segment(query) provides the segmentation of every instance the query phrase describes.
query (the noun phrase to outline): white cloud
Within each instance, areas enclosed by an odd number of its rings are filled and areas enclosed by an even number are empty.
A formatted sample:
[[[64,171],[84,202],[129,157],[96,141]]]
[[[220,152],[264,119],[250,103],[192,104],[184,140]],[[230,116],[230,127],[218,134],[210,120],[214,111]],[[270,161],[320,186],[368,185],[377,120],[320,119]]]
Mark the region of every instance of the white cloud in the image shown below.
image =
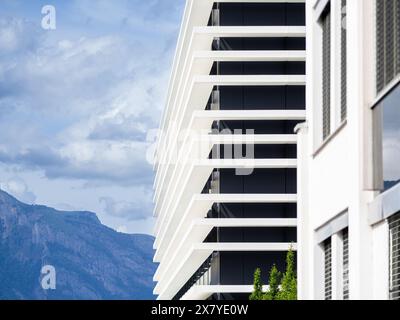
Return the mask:
[[[151,201],[149,196],[146,191],[142,190],[142,197],[135,195],[135,202],[129,201],[116,201],[110,197],[102,197],[98,200],[102,206],[104,213],[117,218],[124,218],[130,221],[141,220],[145,220],[150,217],[150,213],[149,206],[151,206]]]
[[[28,21],[19,19],[9,18],[0,18],[0,51],[2,55],[7,54],[16,53],[20,53],[21,50],[23,50],[27,53],[36,48],[38,40],[40,42],[40,35],[38,31],[34,24]]]
[[[91,180],[108,180],[112,183],[134,184],[141,183],[149,183],[152,178],[151,166],[147,162],[145,156],[148,145],[145,141],[147,131],[157,126],[164,100],[164,96],[169,72],[163,62],[164,48],[155,48],[152,54],[138,53],[138,49],[117,36],[103,36],[91,38],[82,37],[77,40],[62,39],[53,45],[37,43],[36,54],[22,57],[17,65],[10,66],[7,75],[8,87],[13,88],[0,99],[0,108],[9,108],[10,112],[3,120],[0,115],[0,133],[3,138],[0,142],[0,161],[19,164],[28,168],[42,169],[49,178],[66,177]],[[20,132],[21,127],[28,129]]]
[[[5,182],[0,182],[0,188],[15,197],[19,200],[25,203],[30,204],[34,204],[36,200],[36,198],[35,194],[31,191],[29,189],[25,181],[18,177],[13,177],[15,178],[10,179]]]
[[[128,231],[127,227],[123,225],[124,226],[119,226],[116,230],[117,232],[124,233],[128,233]]]
[[[12,168],[24,179],[32,174],[40,176],[32,181],[40,181],[40,186],[25,179],[38,196],[40,203],[66,208],[83,208],[98,212],[103,222],[112,227],[125,226],[130,232],[141,227],[147,231],[152,225],[151,187],[153,175],[151,166],[145,158],[148,145],[145,139],[148,131],[158,126],[169,76],[169,70],[179,26],[180,14],[184,1],[150,0],[146,1],[132,0],[106,1],[75,0],[63,3],[56,31],[47,32],[40,28],[40,18],[21,0],[1,4],[8,10],[0,12],[0,166]],[[28,201],[30,188],[23,188],[19,191]],[[6,12],[15,18],[5,18],[2,14]],[[105,196],[100,206],[99,193]],[[22,15],[27,15],[34,20],[29,21]]]

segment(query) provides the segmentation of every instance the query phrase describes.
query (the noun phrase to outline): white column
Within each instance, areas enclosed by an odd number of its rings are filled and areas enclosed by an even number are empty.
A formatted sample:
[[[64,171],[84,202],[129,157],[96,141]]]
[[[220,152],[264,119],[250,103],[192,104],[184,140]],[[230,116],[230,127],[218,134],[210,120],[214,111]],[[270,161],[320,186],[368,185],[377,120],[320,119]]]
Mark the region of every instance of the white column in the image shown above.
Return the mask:
[[[298,295],[298,300],[307,300],[311,299],[312,293],[312,267],[312,244],[313,244],[312,239],[313,232],[310,227],[310,223],[308,203],[308,129],[306,123],[303,123],[295,128],[298,137],[297,152],[298,165],[297,170],[297,190],[298,194],[297,213],[298,217],[297,234],[298,249],[297,258]]]

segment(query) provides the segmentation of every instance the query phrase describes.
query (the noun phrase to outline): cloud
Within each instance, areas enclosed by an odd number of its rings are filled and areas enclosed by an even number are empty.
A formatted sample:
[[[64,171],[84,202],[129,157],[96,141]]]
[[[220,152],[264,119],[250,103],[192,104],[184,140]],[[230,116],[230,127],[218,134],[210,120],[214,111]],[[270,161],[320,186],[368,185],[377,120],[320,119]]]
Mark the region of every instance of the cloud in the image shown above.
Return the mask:
[[[128,229],[127,227],[123,225],[124,226],[119,226],[116,230],[117,232],[122,233],[128,233]]]
[[[116,1],[100,0],[96,0],[96,6],[93,6],[93,1],[89,0],[74,0],[74,6],[80,14],[84,15],[89,23],[99,23],[105,26],[113,26],[117,23],[127,27],[136,31],[133,37],[146,37],[150,34],[157,35],[162,34],[167,37],[175,33],[179,26],[177,22],[180,17],[182,5],[184,4],[184,0],[175,1],[155,0],[149,0],[145,1],[139,0],[120,0]]]
[[[28,6],[23,0],[1,1],[0,9],[0,166],[12,170],[7,179],[17,173],[33,188],[44,204],[67,209],[84,208],[98,212],[106,224],[113,227],[126,226],[130,232],[142,228],[150,231],[152,209],[151,188],[153,176],[152,168],[145,158],[149,145],[146,141],[147,133],[158,126],[164,103],[176,38],[184,0],[167,1],[163,0],[120,0],[116,1],[100,0],[95,1],[89,0],[53,1],[57,11],[57,30],[45,31],[40,26],[40,1],[31,1]],[[98,193],[105,196],[100,205]]]
[[[21,201],[26,203],[29,204],[35,204],[36,198],[35,194],[29,190],[29,189],[25,181],[18,177],[15,177],[3,183],[0,183],[0,189],[1,189],[14,196]]]
[[[58,203],[60,204],[56,204],[54,207],[59,210],[64,211],[84,211],[84,210],[77,208],[69,204],[65,203]]]
[[[118,218],[123,218],[129,221],[145,220],[150,217],[151,213],[151,202],[149,202],[148,196],[144,195],[145,198],[138,197],[135,202],[121,201],[116,201],[110,197],[102,197],[98,200],[102,206],[105,213],[111,216]]]
[[[38,43],[42,38],[40,33],[40,29],[33,23],[26,20],[17,19],[13,18],[0,18],[0,56],[5,55],[13,54],[22,52],[26,54],[30,53],[36,49],[38,45]]]
[[[32,170],[42,170],[48,178],[68,178],[82,180],[107,181],[117,185],[127,185],[150,184],[152,179],[152,170],[145,157],[148,144],[139,142],[134,142],[84,141],[80,142],[73,142],[58,149],[41,148],[35,149],[27,149],[14,153],[0,149],[0,161],[8,164],[19,165],[24,168]]]
[[[53,42],[36,40],[40,36],[34,34],[31,42],[24,40],[32,49],[30,54],[24,54],[26,46],[6,44],[15,51],[20,47],[21,55],[16,65],[8,59],[0,59],[4,76],[0,81],[0,92],[0,110],[7,111],[0,114],[0,161],[11,164],[17,164],[26,169],[42,170],[48,178],[64,178],[106,181],[118,184],[150,184],[152,179],[151,165],[147,162],[145,156],[148,145],[145,140],[148,131],[157,126],[163,104],[168,75],[165,65],[166,48],[155,46],[150,53],[136,43],[115,35],[104,35],[96,37],[81,37],[77,40],[65,39]],[[18,34],[29,27],[29,22],[14,19],[12,23],[0,23],[0,33]]]

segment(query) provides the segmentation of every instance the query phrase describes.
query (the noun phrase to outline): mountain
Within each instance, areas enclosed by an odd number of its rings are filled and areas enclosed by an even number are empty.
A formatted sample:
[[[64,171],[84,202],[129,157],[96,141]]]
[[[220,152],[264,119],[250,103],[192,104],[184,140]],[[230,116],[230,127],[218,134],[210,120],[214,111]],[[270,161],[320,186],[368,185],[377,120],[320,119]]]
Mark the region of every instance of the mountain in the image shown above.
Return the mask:
[[[153,275],[157,266],[152,262],[154,237],[146,235],[131,235],[119,233],[101,224],[95,213],[87,212],[63,212],[44,206],[24,204],[8,194],[0,190],[0,299],[55,299],[82,299],[86,300],[113,299],[131,300],[142,299],[153,299]],[[48,265],[55,267],[55,289],[44,290],[42,284],[46,275],[41,268]]]

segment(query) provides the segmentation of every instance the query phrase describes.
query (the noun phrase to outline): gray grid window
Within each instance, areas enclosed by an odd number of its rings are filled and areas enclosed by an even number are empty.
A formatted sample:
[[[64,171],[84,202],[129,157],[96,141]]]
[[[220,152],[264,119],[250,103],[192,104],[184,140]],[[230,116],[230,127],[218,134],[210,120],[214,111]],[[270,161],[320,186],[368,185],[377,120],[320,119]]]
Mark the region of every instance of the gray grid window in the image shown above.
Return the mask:
[[[324,269],[325,289],[325,300],[332,300],[332,245],[331,238],[330,238],[324,242]]]
[[[347,116],[347,32],[346,28],[347,8],[347,0],[342,0],[341,5],[341,63],[341,121],[346,120]]]
[[[376,54],[377,58],[376,67],[376,77],[377,93],[381,92],[400,72],[400,0],[376,0]]]
[[[389,221],[389,226],[390,252],[390,300],[400,300],[400,213],[399,213],[393,217]]]
[[[348,229],[345,229],[342,234],[343,238],[343,299],[345,300],[349,300],[350,296],[349,295],[349,234]]]
[[[331,22],[330,3],[321,18],[322,36],[322,73],[323,71],[322,80],[322,91],[323,95],[322,100],[322,106],[323,110],[322,114],[323,136],[323,141],[330,135],[331,107],[331,41]]]

